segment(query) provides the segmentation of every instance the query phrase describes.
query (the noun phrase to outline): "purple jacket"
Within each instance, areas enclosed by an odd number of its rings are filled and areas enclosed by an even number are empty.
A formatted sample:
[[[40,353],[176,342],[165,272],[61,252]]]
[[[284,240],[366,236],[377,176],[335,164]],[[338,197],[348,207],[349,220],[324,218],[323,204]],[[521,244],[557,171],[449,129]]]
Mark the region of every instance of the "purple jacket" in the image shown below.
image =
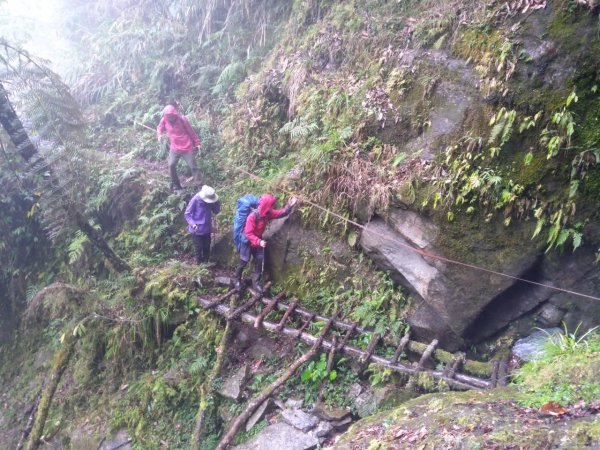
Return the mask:
[[[212,214],[218,214],[220,211],[220,201],[216,201],[215,203],[207,203],[200,198],[198,194],[195,194],[188,204],[184,215],[188,225],[188,230],[191,234],[202,235],[207,235],[212,233]],[[193,227],[194,223],[198,227],[194,232]]]

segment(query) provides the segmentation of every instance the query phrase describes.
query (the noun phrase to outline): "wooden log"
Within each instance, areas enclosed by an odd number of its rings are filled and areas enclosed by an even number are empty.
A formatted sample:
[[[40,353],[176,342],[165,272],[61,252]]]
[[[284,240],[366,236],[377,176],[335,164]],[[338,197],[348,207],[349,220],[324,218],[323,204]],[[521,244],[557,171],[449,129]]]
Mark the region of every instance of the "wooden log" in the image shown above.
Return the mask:
[[[464,370],[479,377],[489,377],[491,373],[491,363],[471,360],[465,360],[464,366]],[[446,363],[454,358],[453,354],[442,349],[437,348],[432,355],[436,360],[442,363]],[[408,350],[415,353],[422,354],[427,349],[427,345],[416,341],[409,341],[407,347]]]
[[[505,355],[505,356],[501,358],[499,365],[498,374],[498,384],[503,387],[507,386],[508,380],[508,375],[509,355]]]
[[[73,332],[75,330],[70,328],[65,331],[62,345],[57,351],[54,356],[50,376],[43,391],[27,445],[27,450],[36,450],[39,446],[45,424],[55,392],[63,374],[67,367],[73,353],[77,340]]]
[[[479,376],[489,377],[491,373],[491,363],[465,359],[464,370]],[[442,349],[437,348],[433,353],[433,357],[442,363],[446,363],[452,360],[454,355]],[[421,354],[427,349],[427,344],[423,344],[419,342],[409,340],[405,348],[415,353]],[[334,327],[341,330],[348,330],[353,328],[354,324],[345,322],[338,320],[334,320]],[[311,316],[313,313],[305,309],[296,306],[294,313],[306,318]],[[398,345],[398,342],[390,337],[384,337],[384,342],[389,345]],[[358,326],[356,326],[355,331],[361,333],[372,333],[372,330]],[[287,312],[290,306],[280,301],[276,307]],[[317,314],[313,319],[319,321],[327,321],[327,317]],[[270,300],[263,297],[262,302],[268,304]]]
[[[30,410],[28,411],[29,417],[27,422],[16,448],[16,450],[21,450],[28,436],[31,431],[36,414],[41,398],[41,391],[37,396]]]
[[[212,385],[214,381],[220,374],[225,358],[226,351],[233,327],[231,320],[227,320],[225,328],[218,347],[216,351],[216,359],[208,378],[199,388],[200,398],[196,420],[196,424],[193,431],[192,438],[190,442],[190,450],[198,450],[202,441],[206,413],[209,406],[209,401],[212,394]]]
[[[259,292],[255,292],[252,298],[242,305],[236,309],[228,316],[227,315],[227,320],[231,320],[235,319],[244,312],[246,312],[260,300],[263,294]],[[264,289],[266,290],[271,287],[271,282],[265,283]]]
[[[418,363],[418,369],[423,369],[424,365],[431,356],[435,350],[437,346],[439,341],[435,338],[429,345],[426,350],[422,355]]]
[[[276,380],[262,391],[258,396],[251,400],[244,410],[234,421],[230,428],[214,450],[224,450],[230,445],[238,431],[260,405],[290,378],[296,371],[300,367],[314,356],[320,347],[325,337],[334,322],[331,319],[325,326],[309,350],[303,355],[291,364],[291,366]]]
[[[354,322],[352,327],[348,330],[340,344],[339,343],[335,351],[339,351],[342,350],[345,345],[347,345],[347,344],[356,330],[358,326],[358,322]]]
[[[363,357],[361,357],[360,361],[361,367],[358,373],[362,373],[366,369],[373,352],[381,337],[378,333],[374,333],[370,342]]]
[[[498,382],[498,371],[500,363],[499,360],[494,360],[492,364],[492,373],[490,379],[491,383],[491,387],[494,388],[497,386]]]
[[[456,374],[455,380],[444,376],[442,371],[432,370],[426,371],[431,374],[434,378],[444,380],[452,387],[463,390],[478,389],[485,389],[490,388],[490,384],[489,380],[485,380],[477,377],[465,374]],[[371,362],[398,372],[409,374],[417,373],[416,368],[399,363],[394,364],[389,360],[374,354],[371,358]],[[292,328],[284,327],[280,330],[278,329],[279,325],[265,320],[262,327],[270,331],[279,332],[287,336],[296,338],[298,334],[298,330]],[[360,358],[366,353],[359,349],[346,345],[340,352],[354,358]],[[299,339],[311,346],[318,338],[308,333],[303,333]],[[253,324],[256,319],[256,317],[248,313],[243,313],[240,318],[245,323]],[[219,305],[213,310],[217,313],[225,316],[229,312],[229,308],[225,305]],[[332,344],[331,341],[324,340],[321,345],[325,350],[329,350]],[[200,299],[201,304],[205,304],[209,302],[208,300]]]
[[[286,321],[289,317],[295,310],[299,302],[299,298],[295,298],[292,303],[286,310],[283,317],[282,318],[278,324],[277,327],[276,331],[280,332],[284,327]]]
[[[270,302],[263,310],[257,318],[254,324],[254,328],[259,329],[262,322],[270,312],[274,309],[278,302],[282,299],[285,294],[286,293],[282,292],[281,293],[274,297]]]
[[[235,289],[232,289],[226,293],[215,300],[206,304],[200,305],[202,306],[206,309],[208,310],[220,304],[224,301],[226,300],[233,295],[236,291]]]
[[[443,372],[444,375],[452,379],[459,370],[463,363],[464,363],[465,357],[464,353],[456,353],[453,360],[452,360],[447,363]]]
[[[313,314],[313,316],[306,319],[304,323],[302,325],[300,329],[298,329],[297,333],[296,338],[300,338],[305,329],[308,327],[314,318],[316,314]]]
[[[410,340],[410,332],[406,332],[396,349],[391,361],[394,365],[395,364],[397,363],[401,355],[404,351],[406,347]]]

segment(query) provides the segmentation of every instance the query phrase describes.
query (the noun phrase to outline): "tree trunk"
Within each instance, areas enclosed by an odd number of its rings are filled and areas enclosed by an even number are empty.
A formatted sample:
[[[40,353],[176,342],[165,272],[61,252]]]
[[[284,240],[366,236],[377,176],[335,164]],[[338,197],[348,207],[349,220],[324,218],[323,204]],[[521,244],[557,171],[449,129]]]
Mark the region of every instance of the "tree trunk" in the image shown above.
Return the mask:
[[[4,86],[0,82],[0,123],[6,131],[22,158],[28,162],[36,155],[38,162],[43,162],[43,157],[38,153],[37,149],[30,139],[22,123],[14,110]],[[113,251],[104,238],[89,222],[89,220],[79,211],[73,208],[70,208],[67,204],[61,203],[67,214],[74,218],[74,220],[80,230],[87,236],[90,241],[104,256],[109,262],[111,267],[118,272],[122,272],[130,270],[129,265]],[[59,185],[58,181],[51,175],[52,179],[50,181],[53,186],[58,187]]]
[[[73,353],[76,342],[76,338],[73,334],[73,329],[67,329],[63,344],[57,351],[54,357],[50,377],[42,394],[27,446],[27,450],[36,450],[39,446],[47,417],[49,412],[53,397],[63,374]]]
[[[200,399],[196,422],[190,445],[190,450],[198,450],[202,439],[205,418],[207,409],[209,408],[207,397],[214,395],[212,391],[212,384],[219,375],[224,362],[227,346],[232,330],[232,325],[230,320],[227,320],[226,326],[218,348],[217,349],[217,356],[215,364],[208,379],[200,386]]]

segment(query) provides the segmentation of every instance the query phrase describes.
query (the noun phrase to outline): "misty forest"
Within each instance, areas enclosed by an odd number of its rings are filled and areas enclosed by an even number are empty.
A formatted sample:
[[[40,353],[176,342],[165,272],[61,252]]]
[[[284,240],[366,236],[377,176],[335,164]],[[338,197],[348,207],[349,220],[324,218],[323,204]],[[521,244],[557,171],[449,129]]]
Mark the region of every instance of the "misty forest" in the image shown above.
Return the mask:
[[[600,1],[589,0],[0,0],[0,449],[111,450],[189,449],[193,450],[600,449]]]

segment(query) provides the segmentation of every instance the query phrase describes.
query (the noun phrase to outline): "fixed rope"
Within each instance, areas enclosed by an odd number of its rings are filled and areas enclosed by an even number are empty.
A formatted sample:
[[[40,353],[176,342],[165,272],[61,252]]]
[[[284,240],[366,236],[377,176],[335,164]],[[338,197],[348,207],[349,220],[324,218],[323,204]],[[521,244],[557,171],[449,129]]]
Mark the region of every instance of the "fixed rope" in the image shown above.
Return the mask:
[[[394,238],[374,230],[369,230],[368,227],[341,215],[312,201],[305,196],[282,188],[278,189],[290,195],[294,195],[298,197],[304,202],[318,209],[360,229],[367,233],[370,233],[388,241],[396,244],[410,251],[425,257],[483,272],[510,279],[568,294],[596,301],[600,301],[600,297],[595,296],[571,290],[554,286],[505,273],[473,264],[437,255],[414,247]],[[240,167],[231,165],[229,166],[255,179],[264,182],[268,181],[263,178]]]
[[[366,226],[341,215],[310,200],[302,194],[290,191],[280,187],[277,189],[290,195],[294,195],[302,199],[302,201],[318,209],[360,229],[394,243],[410,251],[421,255],[421,256],[464,267],[474,270],[521,282],[580,297],[596,301],[600,301],[600,297],[550,285],[505,273],[473,264],[437,255],[414,247],[392,237],[383,234],[374,230],[369,230]],[[269,182],[261,177],[240,167],[227,163],[223,163],[228,167],[243,173],[256,180],[264,182]],[[154,131],[150,127],[137,123],[148,129]]]

